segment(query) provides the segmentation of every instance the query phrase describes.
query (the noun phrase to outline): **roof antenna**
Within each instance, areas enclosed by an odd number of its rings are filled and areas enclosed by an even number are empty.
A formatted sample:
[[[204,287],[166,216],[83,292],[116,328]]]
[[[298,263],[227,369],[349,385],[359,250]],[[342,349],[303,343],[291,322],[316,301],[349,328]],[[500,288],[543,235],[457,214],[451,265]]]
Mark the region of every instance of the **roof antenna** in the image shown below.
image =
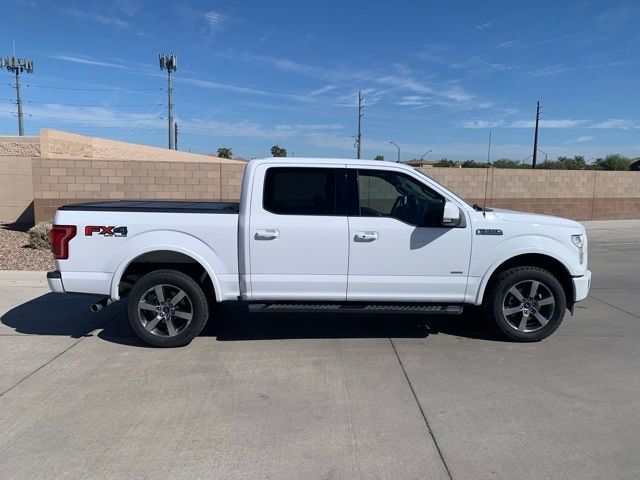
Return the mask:
[[[488,182],[490,171],[489,169],[492,167],[490,162],[491,142],[492,135],[492,131],[490,130],[489,134],[489,138],[487,158],[487,165],[488,163],[487,169],[488,167],[485,185],[485,196],[483,206],[483,217],[486,218],[487,199],[488,187]]]

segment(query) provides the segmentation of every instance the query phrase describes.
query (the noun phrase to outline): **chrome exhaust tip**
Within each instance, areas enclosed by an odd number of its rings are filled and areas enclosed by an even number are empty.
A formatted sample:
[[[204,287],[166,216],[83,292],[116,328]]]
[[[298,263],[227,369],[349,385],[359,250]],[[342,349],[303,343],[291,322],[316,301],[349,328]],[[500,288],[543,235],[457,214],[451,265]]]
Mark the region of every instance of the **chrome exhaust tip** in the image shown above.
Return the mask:
[[[95,313],[98,312],[111,303],[110,298],[106,297],[105,298],[96,303],[95,303],[90,306],[91,311]]]

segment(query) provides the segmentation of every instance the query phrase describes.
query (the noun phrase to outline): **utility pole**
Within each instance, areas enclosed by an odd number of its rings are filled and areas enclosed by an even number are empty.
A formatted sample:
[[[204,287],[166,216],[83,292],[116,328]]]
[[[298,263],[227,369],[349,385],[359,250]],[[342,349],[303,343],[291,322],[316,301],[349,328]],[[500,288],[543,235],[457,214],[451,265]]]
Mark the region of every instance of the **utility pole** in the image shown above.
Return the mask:
[[[358,95],[358,126],[356,138],[356,147],[357,151],[356,158],[359,159],[361,158],[361,119],[363,116],[362,110],[364,107],[362,103],[364,98],[359,90]]]
[[[168,71],[168,87],[167,91],[168,101],[168,149],[175,149],[174,142],[173,112],[173,96],[172,77],[172,73],[176,71],[177,67],[177,56],[172,53],[171,55],[159,54],[160,69]]]
[[[16,99],[18,114],[18,130],[20,136],[24,136],[24,125],[20,84],[20,74],[24,72],[29,73],[33,73],[34,69],[34,65],[33,61],[26,59],[20,59],[15,56],[0,59],[0,68],[5,68],[9,71],[15,74],[15,79]]]
[[[178,150],[178,141],[179,129],[177,121],[175,124],[174,122],[174,149],[177,150]]]
[[[538,147],[537,149],[538,141],[538,134],[540,114],[540,102],[538,101],[537,103],[536,116],[533,151],[532,165],[532,169],[536,168],[537,159],[537,155]]]

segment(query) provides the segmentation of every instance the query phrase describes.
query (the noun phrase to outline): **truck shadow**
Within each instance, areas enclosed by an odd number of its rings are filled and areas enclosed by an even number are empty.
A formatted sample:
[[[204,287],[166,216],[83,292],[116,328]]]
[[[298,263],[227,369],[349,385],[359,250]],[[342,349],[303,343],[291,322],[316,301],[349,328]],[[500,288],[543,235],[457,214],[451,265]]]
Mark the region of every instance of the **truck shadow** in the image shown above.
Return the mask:
[[[475,310],[467,310],[462,316],[429,316],[405,314],[338,314],[316,313],[250,313],[243,304],[224,304],[215,306],[212,318],[200,336],[215,337],[219,341],[328,338],[426,338],[431,335],[440,334],[487,340],[498,340],[486,327]],[[18,333],[32,335],[68,336],[74,338],[89,336],[96,332],[99,338],[114,343],[138,346],[145,346],[133,334],[126,318],[124,302],[118,302],[97,313],[91,313],[89,308],[96,298],[92,296],[48,293],[13,308],[1,317],[0,322]]]

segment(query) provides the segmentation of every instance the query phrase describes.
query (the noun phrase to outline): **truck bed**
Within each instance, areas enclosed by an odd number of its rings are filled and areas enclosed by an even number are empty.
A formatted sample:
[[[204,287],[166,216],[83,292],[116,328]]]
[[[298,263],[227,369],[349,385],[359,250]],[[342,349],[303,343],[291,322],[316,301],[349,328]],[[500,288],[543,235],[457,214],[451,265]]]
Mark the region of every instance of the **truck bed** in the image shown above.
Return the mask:
[[[104,201],[73,204],[61,206],[58,210],[91,211],[109,211],[132,212],[171,213],[193,213],[216,214],[237,214],[239,211],[239,203],[227,202],[207,202],[150,200],[120,200],[118,201]]]

